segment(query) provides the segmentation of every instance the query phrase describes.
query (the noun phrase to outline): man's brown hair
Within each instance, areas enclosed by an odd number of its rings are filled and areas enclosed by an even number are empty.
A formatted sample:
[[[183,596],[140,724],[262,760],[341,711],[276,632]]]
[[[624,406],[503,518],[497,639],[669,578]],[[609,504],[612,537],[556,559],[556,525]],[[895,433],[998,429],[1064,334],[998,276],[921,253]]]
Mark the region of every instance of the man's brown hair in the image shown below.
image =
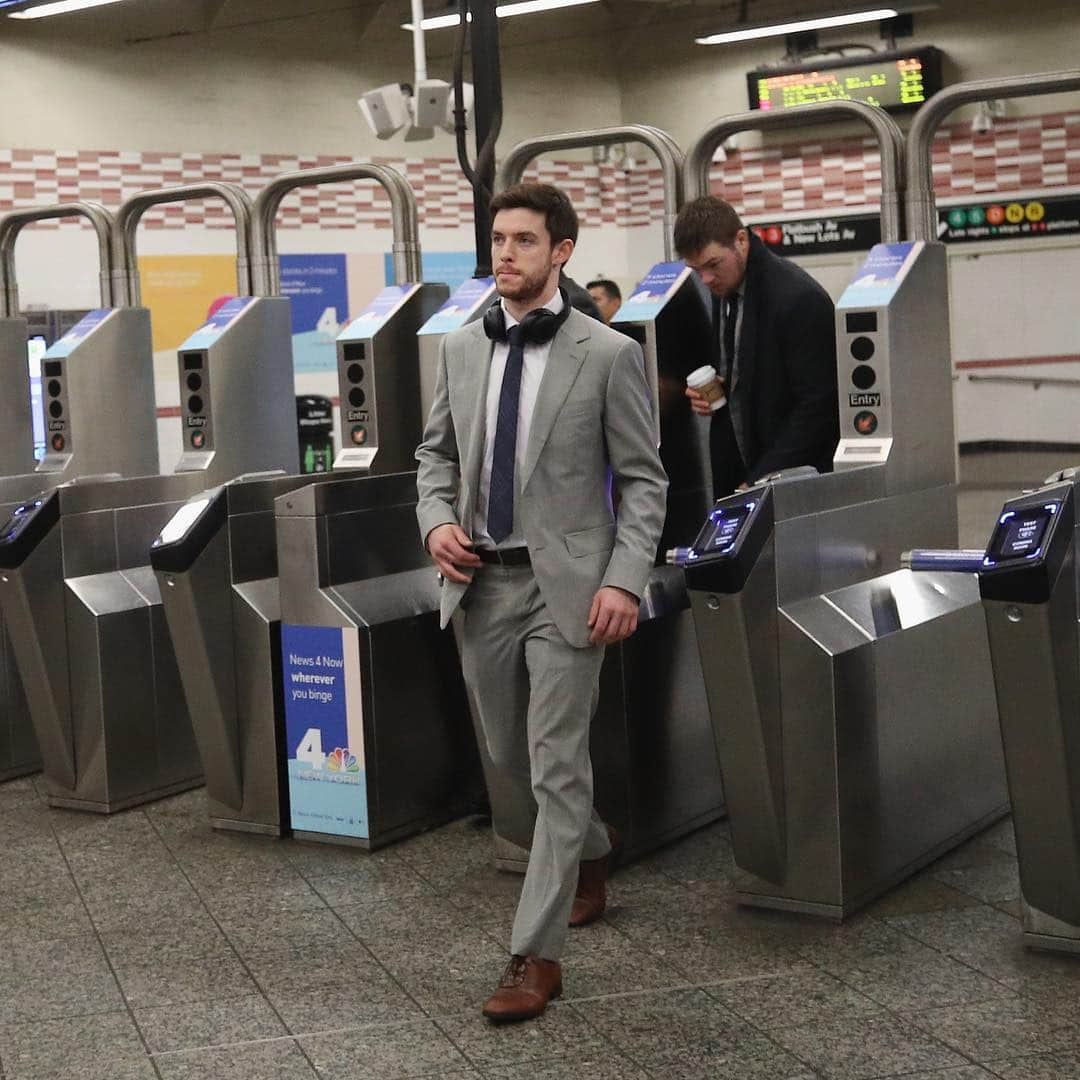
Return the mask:
[[[543,214],[553,247],[566,238],[576,243],[579,227],[578,217],[569,199],[564,192],[552,185],[539,183],[519,183],[509,187],[495,196],[490,203],[490,212],[493,219],[499,211],[522,208],[532,210]]]
[[[676,252],[682,257],[694,257],[709,244],[714,242],[730,248],[734,243],[736,235],[744,226],[738,214],[730,204],[721,198],[709,195],[697,198],[687,203],[679,210],[674,228],[674,241]]]

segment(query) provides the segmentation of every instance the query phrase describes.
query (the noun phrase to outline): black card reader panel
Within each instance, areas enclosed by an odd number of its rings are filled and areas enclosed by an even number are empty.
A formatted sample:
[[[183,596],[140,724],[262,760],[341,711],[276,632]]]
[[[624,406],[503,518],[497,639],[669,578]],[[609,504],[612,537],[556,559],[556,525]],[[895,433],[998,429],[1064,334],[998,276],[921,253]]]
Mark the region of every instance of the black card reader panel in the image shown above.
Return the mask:
[[[1049,598],[1050,590],[1074,541],[1074,512],[1072,484],[1057,484],[1009,501],[1003,508],[990,539],[979,575],[981,596],[986,599],[1025,603],[1045,603]]]
[[[44,493],[16,507],[7,521],[0,529],[0,569],[16,570],[59,521],[59,494],[55,491]]]
[[[717,501],[692,547],[684,567],[688,588],[733,594],[741,589],[773,530],[773,520],[771,488],[766,485]]]

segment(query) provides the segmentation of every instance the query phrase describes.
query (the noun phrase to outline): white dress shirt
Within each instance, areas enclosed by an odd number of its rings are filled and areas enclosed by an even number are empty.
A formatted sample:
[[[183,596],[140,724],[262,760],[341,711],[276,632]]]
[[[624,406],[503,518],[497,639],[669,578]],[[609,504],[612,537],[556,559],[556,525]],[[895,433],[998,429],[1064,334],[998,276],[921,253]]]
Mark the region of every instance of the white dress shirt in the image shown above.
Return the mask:
[[[500,396],[509,350],[508,342],[496,342],[493,347],[487,392],[484,448],[472,534],[475,546],[490,548],[525,547],[525,537],[516,529],[500,544],[496,545],[487,532],[487,512]],[[520,494],[519,481],[522,474],[533,414],[539,388],[550,355],[552,341],[544,344],[525,344],[516,436],[514,493],[515,507]],[[542,306],[557,315],[564,307],[562,296],[557,286],[554,293]],[[505,300],[501,300],[507,331],[519,322],[507,310]]]

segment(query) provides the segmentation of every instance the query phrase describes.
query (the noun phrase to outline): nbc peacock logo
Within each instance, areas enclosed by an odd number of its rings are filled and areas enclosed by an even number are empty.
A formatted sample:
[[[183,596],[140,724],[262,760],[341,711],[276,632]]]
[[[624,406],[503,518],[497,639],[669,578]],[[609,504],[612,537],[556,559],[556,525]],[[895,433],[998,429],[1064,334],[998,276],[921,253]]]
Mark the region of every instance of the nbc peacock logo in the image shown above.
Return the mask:
[[[357,757],[349,752],[348,748],[342,748],[338,747],[326,757],[326,766],[329,771],[339,772],[358,773],[360,769]]]

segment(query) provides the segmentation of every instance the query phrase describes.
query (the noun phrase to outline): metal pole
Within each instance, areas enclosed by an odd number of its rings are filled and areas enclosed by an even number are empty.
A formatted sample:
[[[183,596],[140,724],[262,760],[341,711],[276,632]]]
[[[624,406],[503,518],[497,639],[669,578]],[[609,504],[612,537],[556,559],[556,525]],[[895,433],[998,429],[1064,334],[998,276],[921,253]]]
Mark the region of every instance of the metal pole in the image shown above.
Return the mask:
[[[543,136],[523,141],[512,148],[499,171],[498,186],[499,191],[520,181],[526,168],[535,158],[552,151],[612,145],[629,142],[641,143],[653,151],[661,163],[664,191],[664,244],[665,260],[675,260],[673,235],[675,219],[683,200],[683,175],[685,160],[682,150],[669,134],[652,126],[632,124],[614,127]]]
[[[353,163],[288,173],[275,178],[257,197],[254,207],[252,237],[254,293],[260,296],[280,296],[280,276],[275,223],[277,212],[284,197],[296,188],[363,179],[374,180],[386,190],[390,200],[393,237],[393,256],[395,284],[422,282],[422,266],[418,227],[418,214],[415,195],[403,176],[390,167],[366,163]]]
[[[906,213],[908,229],[911,239],[933,240],[937,238],[937,216],[932,173],[932,147],[934,135],[945,117],[961,105],[1000,98],[1041,95],[1080,89],[1080,69],[1023,76],[980,80],[957,84],[940,91],[928,100],[917,113],[908,135]]]
[[[498,20],[495,13],[496,0],[471,0],[471,44],[474,97],[473,115],[476,145],[478,154],[491,132],[493,120],[500,107],[502,92]],[[487,199],[481,191],[474,191],[474,215],[477,262],[475,277],[485,277],[491,275],[490,256],[492,221]],[[495,192],[495,159],[493,153],[482,171],[477,174],[478,182],[490,192]],[[478,168],[484,164],[478,160]]]
[[[691,198],[710,194],[709,175],[714,153],[724,140],[741,131],[799,127],[842,119],[858,119],[870,128],[877,140],[881,159],[882,189],[880,208],[882,240],[887,243],[898,242],[901,236],[901,206],[904,181],[904,137],[894,121],[880,109],[857,101],[837,100],[798,108],[788,111],[768,112],[752,111],[719,119],[709,126],[688,152],[686,170],[687,195]]]
[[[76,216],[88,219],[96,231],[99,250],[100,295],[102,307],[107,308],[114,306],[114,293],[111,272],[112,231],[114,224],[112,215],[98,203],[82,201],[12,212],[0,219],[0,317],[18,317],[19,303],[14,255],[16,242],[22,229],[35,221]]]

